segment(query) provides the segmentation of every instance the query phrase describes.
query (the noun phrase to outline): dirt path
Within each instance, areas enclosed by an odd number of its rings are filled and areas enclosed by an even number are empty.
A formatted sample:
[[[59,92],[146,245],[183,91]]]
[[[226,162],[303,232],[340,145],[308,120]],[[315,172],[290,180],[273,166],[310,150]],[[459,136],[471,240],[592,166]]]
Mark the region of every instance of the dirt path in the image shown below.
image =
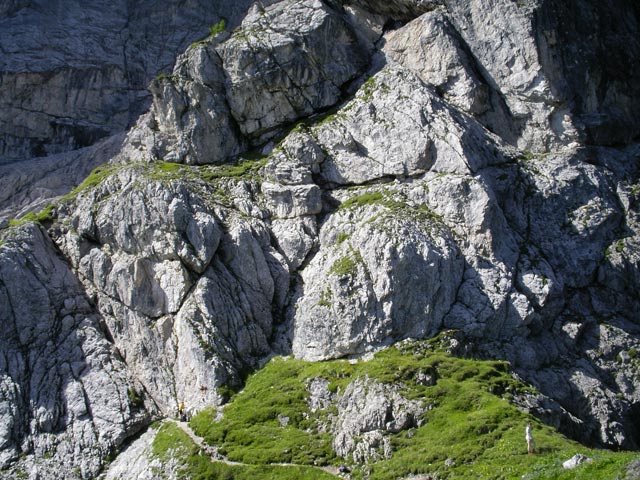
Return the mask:
[[[243,466],[255,466],[255,465],[231,461],[226,458],[219,453],[216,447],[213,447],[204,443],[203,438],[196,435],[189,426],[188,422],[184,422],[167,419],[172,421],[184,431],[204,453],[210,456],[213,461],[224,463],[228,465]],[[273,463],[269,465],[288,467],[286,466],[292,466],[318,468],[338,478],[348,478],[350,477],[338,476],[336,467],[316,467],[309,465],[303,465],[287,463]]]

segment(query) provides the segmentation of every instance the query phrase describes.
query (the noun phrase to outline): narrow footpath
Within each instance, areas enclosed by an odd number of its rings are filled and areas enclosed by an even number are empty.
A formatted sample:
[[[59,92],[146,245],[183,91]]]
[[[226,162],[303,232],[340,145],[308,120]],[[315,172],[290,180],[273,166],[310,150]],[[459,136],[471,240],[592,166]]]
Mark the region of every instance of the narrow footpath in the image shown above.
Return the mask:
[[[170,419],[166,419],[172,421],[184,431],[194,442],[201,450],[202,452],[210,457],[212,461],[224,463],[228,465],[243,466],[255,466],[257,465],[238,462],[230,461],[219,453],[216,447],[213,447],[205,443],[202,437],[197,436],[189,426],[188,422],[184,422]],[[351,478],[347,475],[338,475],[338,469],[335,467],[318,467],[310,465],[304,465],[288,463],[273,463],[269,465],[288,467],[286,466],[296,467],[318,468],[338,478]]]

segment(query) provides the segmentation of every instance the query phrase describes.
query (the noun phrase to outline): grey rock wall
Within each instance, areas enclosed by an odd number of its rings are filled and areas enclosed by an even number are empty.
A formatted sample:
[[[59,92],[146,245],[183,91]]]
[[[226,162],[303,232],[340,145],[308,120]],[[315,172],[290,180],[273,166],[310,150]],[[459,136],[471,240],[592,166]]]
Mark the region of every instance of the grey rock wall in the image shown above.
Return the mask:
[[[0,293],[1,303],[0,370],[2,374],[0,412],[2,426],[0,432],[0,468],[19,477],[20,473],[50,478],[51,472],[69,472],[75,469],[85,478],[95,476],[102,469],[105,457],[116,450],[123,441],[146,425],[155,406],[146,395],[142,386],[131,374],[120,354],[110,341],[102,319],[91,303],[81,285],[57,252],[53,243],[38,227],[31,225],[4,234],[0,255]],[[16,469],[11,467],[19,457],[27,458]]]
[[[114,3],[97,0],[87,2],[59,1],[3,2],[0,6],[0,43],[3,53],[0,63],[0,111],[0,163],[63,152],[90,145],[99,139],[125,130],[148,108],[150,97],[146,89],[148,84],[158,73],[170,71],[177,56],[192,42],[207,36],[209,27],[225,17],[230,27],[239,22],[251,1],[209,3],[199,0],[164,2],[160,5],[152,1],[136,2],[121,0]]]
[[[457,329],[468,354],[509,360],[516,373],[539,389],[541,395],[519,399],[521,406],[586,443],[616,448],[639,448],[640,367],[634,354],[640,347],[639,263],[640,150],[633,113],[637,96],[633,58],[638,48],[638,10],[631,2],[592,8],[560,23],[578,7],[550,2],[355,2],[346,5],[316,0],[288,0],[270,5],[257,3],[238,27],[187,48],[170,75],[152,82],[153,105],[127,134],[112,159],[85,189],[58,205],[48,227],[7,230],[3,248],[2,321],[12,326],[18,317],[29,328],[10,330],[2,351],[8,373],[7,393],[16,397],[28,382],[21,355],[10,346],[17,339],[36,351],[50,351],[53,363],[77,358],[56,335],[45,347],[42,316],[55,326],[66,298],[88,300],[79,318],[68,322],[71,336],[85,331],[117,368],[89,363],[91,376],[110,378],[112,397],[121,399],[131,384],[146,403],[126,411],[111,430],[97,426],[87,457],[65,461],[68,471],[79,466],[88,476],[99,470],[108,448],[117,447],[155,412],[169,416],[182,400],[191,411],[223,402],[221,387],[239,387],[245,373],[278,352],[312,360],[364,355],[405,338],[430,336],[442,328]],[[24,400],[16,411],[3,407],[8,427],[3,432],[2,461],[14,468],[32,468],[46,441],[69,449],[85,443],[58,403],[30,415]],[[382,386],[352,385],[353,400],[340,399],[344,415],[334,430],[336,450],[362,460],[390,453],[375,412],[406,403]],[[57,387],[46,390],[46,398],[68,398]],[[106,409],[117,408],[89,395],[85,401]],[[600,55],[614,40],[629,47]],[[614,13],[628,18],[610,33]],[[575,39],[591,24],[597,24],[583,43]],[[33,296],[15,287],[33,281]],[[319,409],[328,400],[317,385]],[[354,418],[354,412],[370,408],[372,415]],[[72,345],[87,346],[84,336]]]
[[[86,193],[69,213],[70,225],[60,230],[57,241],[88,290],[92,292],[116,345],[132,370],[164,413],[173,414],[179,402],[184,401],[190,410],[197,410],[210,403],[216,404],[221,400],[216,388],[229,383],[238,384],[243,369],[255,368],[257,360],[269,352],[268,342],[274,321],[272,310],[288,273],[285,261],[272,246],[263,222],[257,219],[245,219],[237,212],[209,202],[214,188],[209,186],[199,191],[192,185],[179,180],[165,182],[151,179],[140,169],[125,168],[100,188]]]
[[[320,1],[283,1],[266,10],[256,5],[231,36],[222,34],[191,49],[180,59],[172,75],[153,84],[154,101],[153,116],[149,121],[151,130],[159,132],[151,149],[152,155],[165,160],[193,164],[220,163],[275,134],[277,129],[337,103],[342,97],[341,89],[366,69],[373,45],[357,35],[346,19]]]

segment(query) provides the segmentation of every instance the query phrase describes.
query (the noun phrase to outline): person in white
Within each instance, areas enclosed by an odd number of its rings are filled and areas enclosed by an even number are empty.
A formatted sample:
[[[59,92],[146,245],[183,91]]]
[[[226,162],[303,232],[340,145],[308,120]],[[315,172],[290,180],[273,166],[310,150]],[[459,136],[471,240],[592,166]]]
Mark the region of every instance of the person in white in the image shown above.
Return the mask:
[[[525,437],[527,444],[528,454],[532,454],[534,452],[535,446],[535,442],[532,435],[532,428],[531,423],[530,421],[527,425],[525,432]]]

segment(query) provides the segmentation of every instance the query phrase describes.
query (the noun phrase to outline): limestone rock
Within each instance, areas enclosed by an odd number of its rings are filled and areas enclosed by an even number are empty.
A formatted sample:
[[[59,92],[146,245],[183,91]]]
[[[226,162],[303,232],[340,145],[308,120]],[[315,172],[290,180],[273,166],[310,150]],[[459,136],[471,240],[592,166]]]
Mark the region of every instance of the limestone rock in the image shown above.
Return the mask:
[[[538,51],[531,9],[536,7],[503,0],[487,2],[446,1],[446,9],[465,44],[484,72],[484,81],[490,85],[493,107],[484,120],[491,130],[498,133],[501,137],[523,149],[542,150],[551,145],[566,144],[575,140],[573,131],[569,125],[563,131],[553,132],[548,122],[550,117],[557,118],[569,113],[569,109],[560,102],[551,86]]]
[[[584,463],[591,463],[592,459],[582,454],[576,454],[570,459],[562,463],[563,468],[567,470],[571,470]]]
[[[572,121],[586,144],[607,145],[626,144],[632,142],[640,130],[640,124],[634,113],[639,106],[638,85],[634,80],[640,72],[638,63],[633,60],[640,55],[640,41],[637,34],[640,23],[637,3],[630,1],[620,2],[614,10],[599,1],[592,0],[585,4],[574,1],[558,3],[544,1],[535,12],[533,22],[537,27],[537,39],[543,67],[551,90],[559,92],[560,98],[570,106]],[[590,25],[590,35],[582,35],[582,27]],[[558,128],[560,118],[554,114],[551,122]],[[621,17],[629,20],[624,22],[618,22]]]
[[[149,422],[154,407],[140,383],[133,378],[105,332],[102,321],[67,264],[56,254],[55,247],[39,228],[29,225],[4,235],[4,242],[0,250],[0,285],[2,333],[0,339],[2,380],[0,446],[0,467],[16,474],[27,471],[49,478],[47,472],[56,471],[60,477],[71,478],[75,469],[85,477],[95,476],[103,466],[106,455],[120,446],[124,440]]]
[[[94,145],[67,153],[34,158],[20,162],[19,167],[14,164],[0,165],[0,223],[13,218],[18,218],[31,211],[39,211],[69,192],[86,178],[94,168],[105,163],[117,154],[123,141],[123,135],[117,135],[98,142]]]
[[[154,480],[162,475],[162,478],[169,480],[177,479],[178,476],[177,471],[178,467],[177,462],[170,459],[162,462],[157,459],[153,458],[152,449],[152,443],[155,437],[157,431],[153,428],[148,428],[148,430],[126,447],[108,467],[101,478],[105,480],[126,480],[135,478],[142,480]]]
[[[222,163],[230,157],[240,152],[243,142],[230,112],[224,90],[225,76],[221,59],[214,49],[215,45],[227,37],[228,33],[222,32],[212,38],[191,46],[187,52],[179,58],[172,74],[155,80],[150,87],[153,97],[153,105],[150,122],[152,131],[158,131],[154,137],[153,156],[169,161],[175,161],[194,164],[203,163]]]
[[[343,392],[333,393],[328,390],[328,380],[319,377],[309,380],[307,387],[309,393],[308,404],[311,411],[328,410],[335,407],[337,413],[329,415],[329,425],[323,427],[334,435],[332,446],[336,454],[344,458],[352,457],[353,461],[360,463],[392,457],[392,450],[389,434],[420,426],[423,421],[420,416],[426,411],[421,402],[404,398],[398,391],[397,386],[379,383],[366,378],[360,378],[349,384]]]
[[[418,205],[412,207],[394,199],[392,193],[384,190],[369,190],[351,198],[345,197],[343,203],[352,202],[353,208],[346,207],[332,215],[321,228],[319,251],[302,271],[303,290],[299,294],[293,319],[294,324],[293,353],[301,358],[317,360],[361,353],[410,336],[424,336],[436,331],[455,299],[456,287],[461,280],[463,268],[462,258],[450,232],[429,211]],[[412,285],[412,289],[395,289],[397,284]],[[358,202],[371,201],[371,205],[358,206]]]
[[[149,166],[125,167],[119,166],[114,175],[97,188],[87,190],[62,214],[69,218],[71,226],[56,233],[57,244],[69,257],[85,287],[93,295],[118,348],[132,370],[164,413],[172,414],[180,401],[184,401],[189,411],[196,411],[211,403],[220,403],[217,387],[239,382],[239,372],[269,353],[268,339],[272,332],[274,304],[283,307],[284,297],[289,281],[286,261],[273,246],[264,224],[257,220],[245,219],[234,210],[207,201],[215,186],[199,183],[199,189],[187,182],[175,179],[166,183],[159,179],[154,181]]]
[[[263,11],[255,10],[245,18],[239,30],[217,47],[228,81],[226,85],[229,106],[243,134],[253,137],[257,137],[279,125],[293,121],[335,104],[341,97],[340,87],[363,71],[367,65],[372,45],[362,44],[348,22],[320,0],[285,0]]]
[[[432,89],[426,87],[411,71],[398,67],[389,67],[370,78],[359,90],[353,99],[336,113],[309,130],[328,159],[321,164],[321,175],[325,181],[339,185],[364,183],[375,179],[411,176],[416,176],[429,171],[464,173],[476,171],[502,159],[498,146],[501,142],[480,126],[443,103]]]
[[[385,37],[386,42],[383,49],[388,58],[413,71],[427,84],[433,85],[442,96],[451,104],[470,114],[481,114],[489,108],[488,98],[489,88],[476,71],[474,60],[469,54],[465,44],[446,15],[440,9],[421,16],[402,28],[388,33]]]
[[[360,379],[348,385],[344,392],[339,395],[336,403],[338,411],[337,415],[333,422],[334,439],[332,444],[333,448],[338,455],[344,457],[351,455],[355,462],[363,463],[376,458],[390,458],[392,453],[389,438],[385,433],[394,433],[421,425],[420,417],[424,410],[421,402],[408,400],[404,398],[391,386],[381,384],[365,379]]]
[[[264,136],[273,135],[272,131],[318,110],[334,105],[341,97],[341,87],[361,73],[367,65],[373,46],[356,33],[344,17],[319,0],[288,0],[263,9],[253,8],[239,28],[230,35],[221,34],[192,47],[178,62],[173,74],[151,84],[154,97],[152,118],[148,128],[159,133],[152,148],[152,155],[167,160],[194,164],[221,163],[246,149],[246,141],[259,143]],[[326,38],[332,38],[331,48],[327,48]]]
[[[158,73],[170,71],[177,56],[192,42],[207,36],[209,27],[225,16],[230,28],[237,24],[252,2],[248,0],[218,2],[214,5],[201,0],[171,1],[159,5],[152,1],[137,2],[92,0],[88,2],[66,4],[39,0],[31,2],[0,1],[0,43],[3,53],[0,71],[1,93],[0,163],[63,152],[91,145],[98,139],[124,131],[148,108],[150,96],[146,89],[147,85]]]
[[[441,3],[437,0],[365,0],[350,0],[345,3],[352,4],[363,9],[382,16],[397,20],[409,20],[416,17],[437,7]]]
[[[444,327],[459,330],[451,350],[508,360],[518,375],[538,388],[540,395],[518,399],[520,405],[586,443],[617,448],[639,448],[634,421],[640,405],[638,319],[640,278],[639,147],[631,142],[638,134],[638,9],[630,0],[611,5],[569,2],[458,1],[324,2],[316,0],[256,3],[242,23],[194,44],[177,60],[175,69],[152,83],[153,105],[118,146],[118,138],[70,156],[52,156],[6,181],[11,212],[21,211],[42,184],[54,188],[59,177],[37,181],[38,169],[60,162],[59,174],[72,176],[73,162],[116,156],[55,209],[47,231],[33,226],[7,230],[0,257],[2,318],[10,325],[0,352],[0,367],[10,372],[2,386],[5,397],[20,400],[0,406],[0,460],[9,466],[23,449],[28,456],[10,468],[49,468],[38,456],[56,444],[53,462],[82,449],[79,466],[86,477],[98,471],[108,451],[146,422],[150,411],[171,415],[180,400],[192,411],[223,402],[220,386],[239,387],[243,373],[277,352],[313,360],[362,355],[407,337],[428,337]],[[418,421],[418,406],[406,404],[392,387],[360,382],[338,399],[317,379],[308,384],[312,409],[341,405],[335,425],[336,449],[361,461],[390,455],[390,442],[383,430],[399,430]],[[18,126],[33,122],[33,131],[3,138],[5,152],[32,152],[32,139],[52,135],[42,154],[94,141],[94,127],[113,131],[97,117],[83,125],[78,139],[68,132],[79,121],[70,117],[52,134],[45,90],[29,98],[38,112],[7,110]],[[90,65],[100,93],[107,77],[120,86],[119,42],[96,45],[93,35],[86,42],[107,60]],[[17,32],[33,12],[27,2],[0,2],[0,13],[13,20],[5,52],[29,35]],[[50,100],[91,110],[96,101],[66,87],[64,68],[50,78],[65,93]],[[109,111],[116,130],[135,118],[133,101]],[[109,425],[87,423],[93,404],[109,418],[128,401],[129,407]],[[48,68],[60,60],[44,51],[28,57]],[[16,96],[19,77],[4,77],[5,96]],[[116,3],[104,24],[111,27],[123,8]],[[82,376],[72,369],[77,358],[89,360]],[[11,345],[32,347],[33,358]],[[238,156],[262,158],[247,166]],[[27,380],[36,371],[52,373]],[[78,23],[75,7],[68,22]],[[229,17],[247,6],[240,2]],[[113,403],[99,396],[102,387]],[[29,313],[18,316],[10,305]]]

